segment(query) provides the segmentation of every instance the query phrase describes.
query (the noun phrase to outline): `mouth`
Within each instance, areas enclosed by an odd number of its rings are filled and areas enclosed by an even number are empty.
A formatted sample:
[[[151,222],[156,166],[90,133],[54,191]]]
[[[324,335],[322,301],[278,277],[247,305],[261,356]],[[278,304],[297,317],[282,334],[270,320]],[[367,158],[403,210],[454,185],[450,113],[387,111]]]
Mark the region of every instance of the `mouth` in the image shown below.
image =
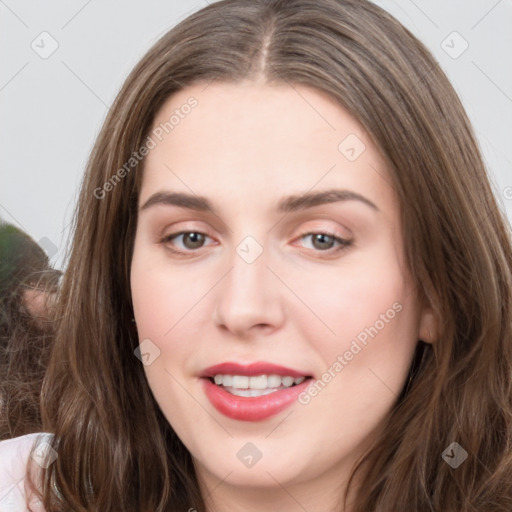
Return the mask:
[[[312,376],[292,369],[267,363],[254,363],[250,365],[242,365],[235,363],[225,363],[206,369],[201,375],[204,390],[207,397],[216,410],[229,418],[241,421],[261,421],[278,414],[293,403],[301,392],[307,387],[312,379]]]

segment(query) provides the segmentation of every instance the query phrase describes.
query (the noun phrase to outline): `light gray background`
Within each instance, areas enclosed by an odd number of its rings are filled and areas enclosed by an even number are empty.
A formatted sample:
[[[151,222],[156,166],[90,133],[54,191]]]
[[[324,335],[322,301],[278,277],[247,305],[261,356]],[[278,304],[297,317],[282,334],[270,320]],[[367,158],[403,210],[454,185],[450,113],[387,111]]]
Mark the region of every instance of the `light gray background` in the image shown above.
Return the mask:
[[[170,28],[193,12],[207,5],[206,1],[110,0],[26,1],[0,0],[0,142],[0,218],[22,228],[47,249],[55,266],[63,268],[70,223],[81,179],[89,153],[110,105],[130,70],[153,43]],[[377,4],[388,10],[429,47],[451,80],[462,100],[476,131],[499,205],[512,220],[512,0],[375,0]],[[59,44],[50,56],[43,55],[52,49],[51,44]]]

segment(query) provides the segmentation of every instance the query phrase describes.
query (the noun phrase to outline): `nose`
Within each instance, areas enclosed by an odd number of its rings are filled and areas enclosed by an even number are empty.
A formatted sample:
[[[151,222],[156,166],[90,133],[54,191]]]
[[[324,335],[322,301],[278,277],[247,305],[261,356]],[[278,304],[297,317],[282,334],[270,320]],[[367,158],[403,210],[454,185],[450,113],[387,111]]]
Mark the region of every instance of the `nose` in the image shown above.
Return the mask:
[[[266,250],[254,262],[248,262],[235,251],[231,260],[231,269],[217,287],[217,294],[215,298],[216,305],[213,319],[215,324],[220,328],[228,331],[238,338],[246,339],[257,334],[268,334],[279,328],[284,321],[283,300],[283,286],[267,265]]]

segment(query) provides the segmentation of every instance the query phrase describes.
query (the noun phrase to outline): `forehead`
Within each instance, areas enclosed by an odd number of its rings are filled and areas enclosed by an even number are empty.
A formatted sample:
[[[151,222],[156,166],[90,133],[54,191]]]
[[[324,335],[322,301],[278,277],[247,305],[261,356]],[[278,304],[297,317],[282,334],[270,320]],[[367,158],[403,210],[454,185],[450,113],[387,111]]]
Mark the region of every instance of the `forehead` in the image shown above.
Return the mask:
[[[303,86],[277,86],[251,82],[233,83],[198,84],[182,89],[167,100],[156,116],[150,135],[156,144],[145,158],[143,183],[140,201],[161,187],[207,195],[254,196],[260,194],[259,199],[278,197],[283,190],[297,193],[312,189],[347,188],[366,195],[374,202],[393,201],[393,195],[383,160],[376,146],[358,121],[325,93]]]
[[[338,144],[346,135],[353,134],[367,145],[374,145],[358,121],[325,93],[303,86],[270,85],[258,82],[214,83],[209,84],[198,84],[182,89],[167,99],[155,118],[153,129],[167,128],[169,132],[161,134],[170,145],[189,144],[191,136],[197,139],[201,148],[215,148],[220,150],[240,148],[248,151],[247,156],[264,157],[259,148],[266,143],[281,147],[283,153],[292,149],[293,153],[289,157],[300,154],[316,153],[315,148],[321,148],[326,158],[338,157]],[[309,142],[304,146],[297,146],[302,141]],[[192,102],[196,103],[192,109],[187,106]]]

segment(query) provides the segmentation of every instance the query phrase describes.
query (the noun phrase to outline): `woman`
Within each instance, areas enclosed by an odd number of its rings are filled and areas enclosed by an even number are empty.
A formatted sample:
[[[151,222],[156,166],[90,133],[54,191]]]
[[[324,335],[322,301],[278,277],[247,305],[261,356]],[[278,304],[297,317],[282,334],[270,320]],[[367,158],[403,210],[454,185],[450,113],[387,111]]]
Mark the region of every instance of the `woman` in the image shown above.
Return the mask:
[[[44,389],[44,431],[51,434],[51,461],[36,470],[25,490],[31,504],[41,482],[45,510],[220,511],[224,510],[451,511],[503,511],[512,509],[512,406],[511,402],[512,256],[510,232],[493,196],[469,122],[451,85],[423,45],[384,11],[365,1],[227,1],[208,5],[166,34],[133,70],[114,103],[91,156],[79,200],[73,247],[60,298],[56,344]],[[27,455],[33,439],[23,445]]]

